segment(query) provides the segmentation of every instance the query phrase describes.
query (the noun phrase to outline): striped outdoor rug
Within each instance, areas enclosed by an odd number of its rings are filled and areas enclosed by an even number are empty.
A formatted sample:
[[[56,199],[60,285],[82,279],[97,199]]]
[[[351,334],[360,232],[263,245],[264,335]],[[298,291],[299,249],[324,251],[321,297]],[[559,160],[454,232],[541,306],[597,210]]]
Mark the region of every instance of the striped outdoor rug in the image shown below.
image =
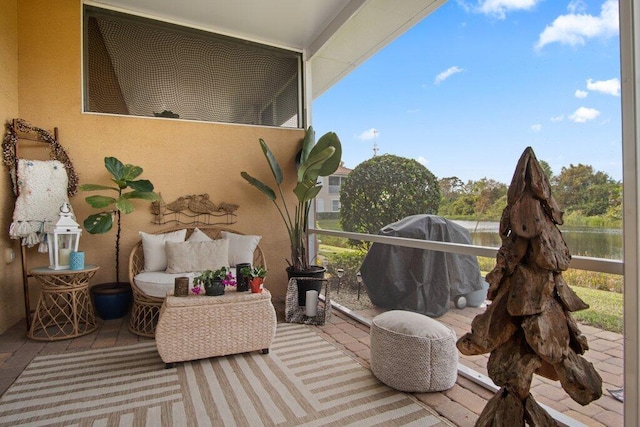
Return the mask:
[[[228,426],[408,425],[419,426],[445,425],[435,413],[415,401],[413,396],[388,388],[377,380],[371,373],[304,325],[278,324],[277,333],[269,355],[255,352],[183,363],[172,369],[167,369],[159,357],[153,342],[113,348],[37,357],[0,399],[0,425],[89,425],[98,426],[159,425]]]

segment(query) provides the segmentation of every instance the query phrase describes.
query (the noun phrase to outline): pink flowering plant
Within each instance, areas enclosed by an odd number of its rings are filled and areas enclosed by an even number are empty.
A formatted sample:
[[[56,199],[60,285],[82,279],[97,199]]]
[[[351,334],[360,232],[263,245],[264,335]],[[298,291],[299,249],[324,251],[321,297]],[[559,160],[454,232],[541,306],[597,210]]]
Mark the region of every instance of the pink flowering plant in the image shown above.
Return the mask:
[[[237,285],[236,280],[231,271],[230,268],[224,266],[219,269],[215,270],[208,270],[204,271],[198,276],[194,278],[194,286],[192,292],[198,295],[201,291],[205,284],[214,282],[215,281],[219,281],[227,287],[228,286],[232,287]],[[198,291],[195,291],[197,287]]]
[[[237,284],[236,280],[231,271],[228,271],[225,277],[222,281],[222,283],[226,286],[235,287]]]

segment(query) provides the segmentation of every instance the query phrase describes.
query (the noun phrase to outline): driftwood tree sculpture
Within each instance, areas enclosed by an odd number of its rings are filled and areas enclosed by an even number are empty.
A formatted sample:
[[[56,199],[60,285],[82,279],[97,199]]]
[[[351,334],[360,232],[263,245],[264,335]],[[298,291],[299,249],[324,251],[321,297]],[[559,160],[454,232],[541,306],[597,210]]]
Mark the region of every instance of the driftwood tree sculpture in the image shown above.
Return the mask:
[[[570,313],[588,307],[563,280],[562,272],[568,268],[571,257],[558,226],[562,224],[562,212],[552,196],[548,180],[538,162],[532,149],[528,147],[520,158],[507,194],[507,205],[503,212],[500,224],[501,247],[496,258],[496,265],[486,278],[490,285],[487,298],[492,301],[485,312],[473,319],[471,332],[458,339],[457,348],[465,355],[491,354],[487,365],[489,377],[502,389],[487,403],[475,426],[515,426],[528,424],[532,426],[553,426],[557,423],[534,399],[529,390],[534,373],[559,382],[573,400],[585,406],[602,395],[602,380],[591,363],[580,356],[588,349],[587,338],[582,335]]]

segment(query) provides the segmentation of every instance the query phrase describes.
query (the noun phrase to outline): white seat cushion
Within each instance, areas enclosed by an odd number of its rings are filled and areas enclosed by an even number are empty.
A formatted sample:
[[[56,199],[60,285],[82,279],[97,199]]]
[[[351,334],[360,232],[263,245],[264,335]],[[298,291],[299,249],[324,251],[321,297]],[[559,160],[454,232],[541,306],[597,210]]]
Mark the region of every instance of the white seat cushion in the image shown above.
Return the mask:
[[[136,286],[145,294],[152,297],[165,298],[168,293],[173,293],[175,286],[175,278],[180,277],[189,277],[189,289],[193,289],[193,279],[201,274],[201,272],[175,273],[167,273],[163,271],[156,271],[154,272],[143,272],[138,274],[134,278]],[[230,269],[235,278],[236,274],[235,268],[230,268]]]
[[[140,273],[134,277],[135,283],[138,288],[147,295],[152,297],[165,298],[169,291],[173,292],[175,285],[175,278],[180,277],[189,277],[189,288],[192,288],[193,284],[193,278],[199,274],[194,272],[186,273],[176,273],[178,274],[166,273],[163,271],[156,271],[154,272],[144,272]]]

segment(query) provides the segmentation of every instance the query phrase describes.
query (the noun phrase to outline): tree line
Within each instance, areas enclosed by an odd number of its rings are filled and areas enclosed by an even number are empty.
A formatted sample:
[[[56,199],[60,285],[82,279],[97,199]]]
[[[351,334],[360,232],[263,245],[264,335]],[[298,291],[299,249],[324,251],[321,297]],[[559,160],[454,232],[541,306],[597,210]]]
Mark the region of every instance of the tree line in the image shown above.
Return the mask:
[[[622,220],[622,183],[613,179],[605,172],[597,171],[590,165],[579,164],[563,167],[558,175],[554,175],[547,162],[539,161],[549,180],[553,196],[565,213],[565,217],[569,222],[600,225],[619,226]],[[439,215],[450,217],[471,217],[484,220],[496,220],[500,218],[502,210],[506,205],[506,197],[508,185],[485,177],[477,181],[469,180],[466,184],[456,177],[447,177],[439,180],[441,199],[438,211]]]
[[[469,180],[465,183],[457,177],[436,178],[426,167],[415,160],[386,154],[374,157],[358,165],[345,181],[340,194],[341,210],[340,219],[342,230],[374,234],[384,226],[410,215],[421,214],[435,214],[453,219],[462,219],[498,221],[505,206],[508,185],[492,179]],[[565,213],[564,218],[566,224],[608,227],[620,227],[622,222],[622,184],[603,172],[594,170],[592,166],[580,164],[563,167],[558,175],[554,175],[547,162],[539,161],[550,183],[552,193],[558,204]]]

